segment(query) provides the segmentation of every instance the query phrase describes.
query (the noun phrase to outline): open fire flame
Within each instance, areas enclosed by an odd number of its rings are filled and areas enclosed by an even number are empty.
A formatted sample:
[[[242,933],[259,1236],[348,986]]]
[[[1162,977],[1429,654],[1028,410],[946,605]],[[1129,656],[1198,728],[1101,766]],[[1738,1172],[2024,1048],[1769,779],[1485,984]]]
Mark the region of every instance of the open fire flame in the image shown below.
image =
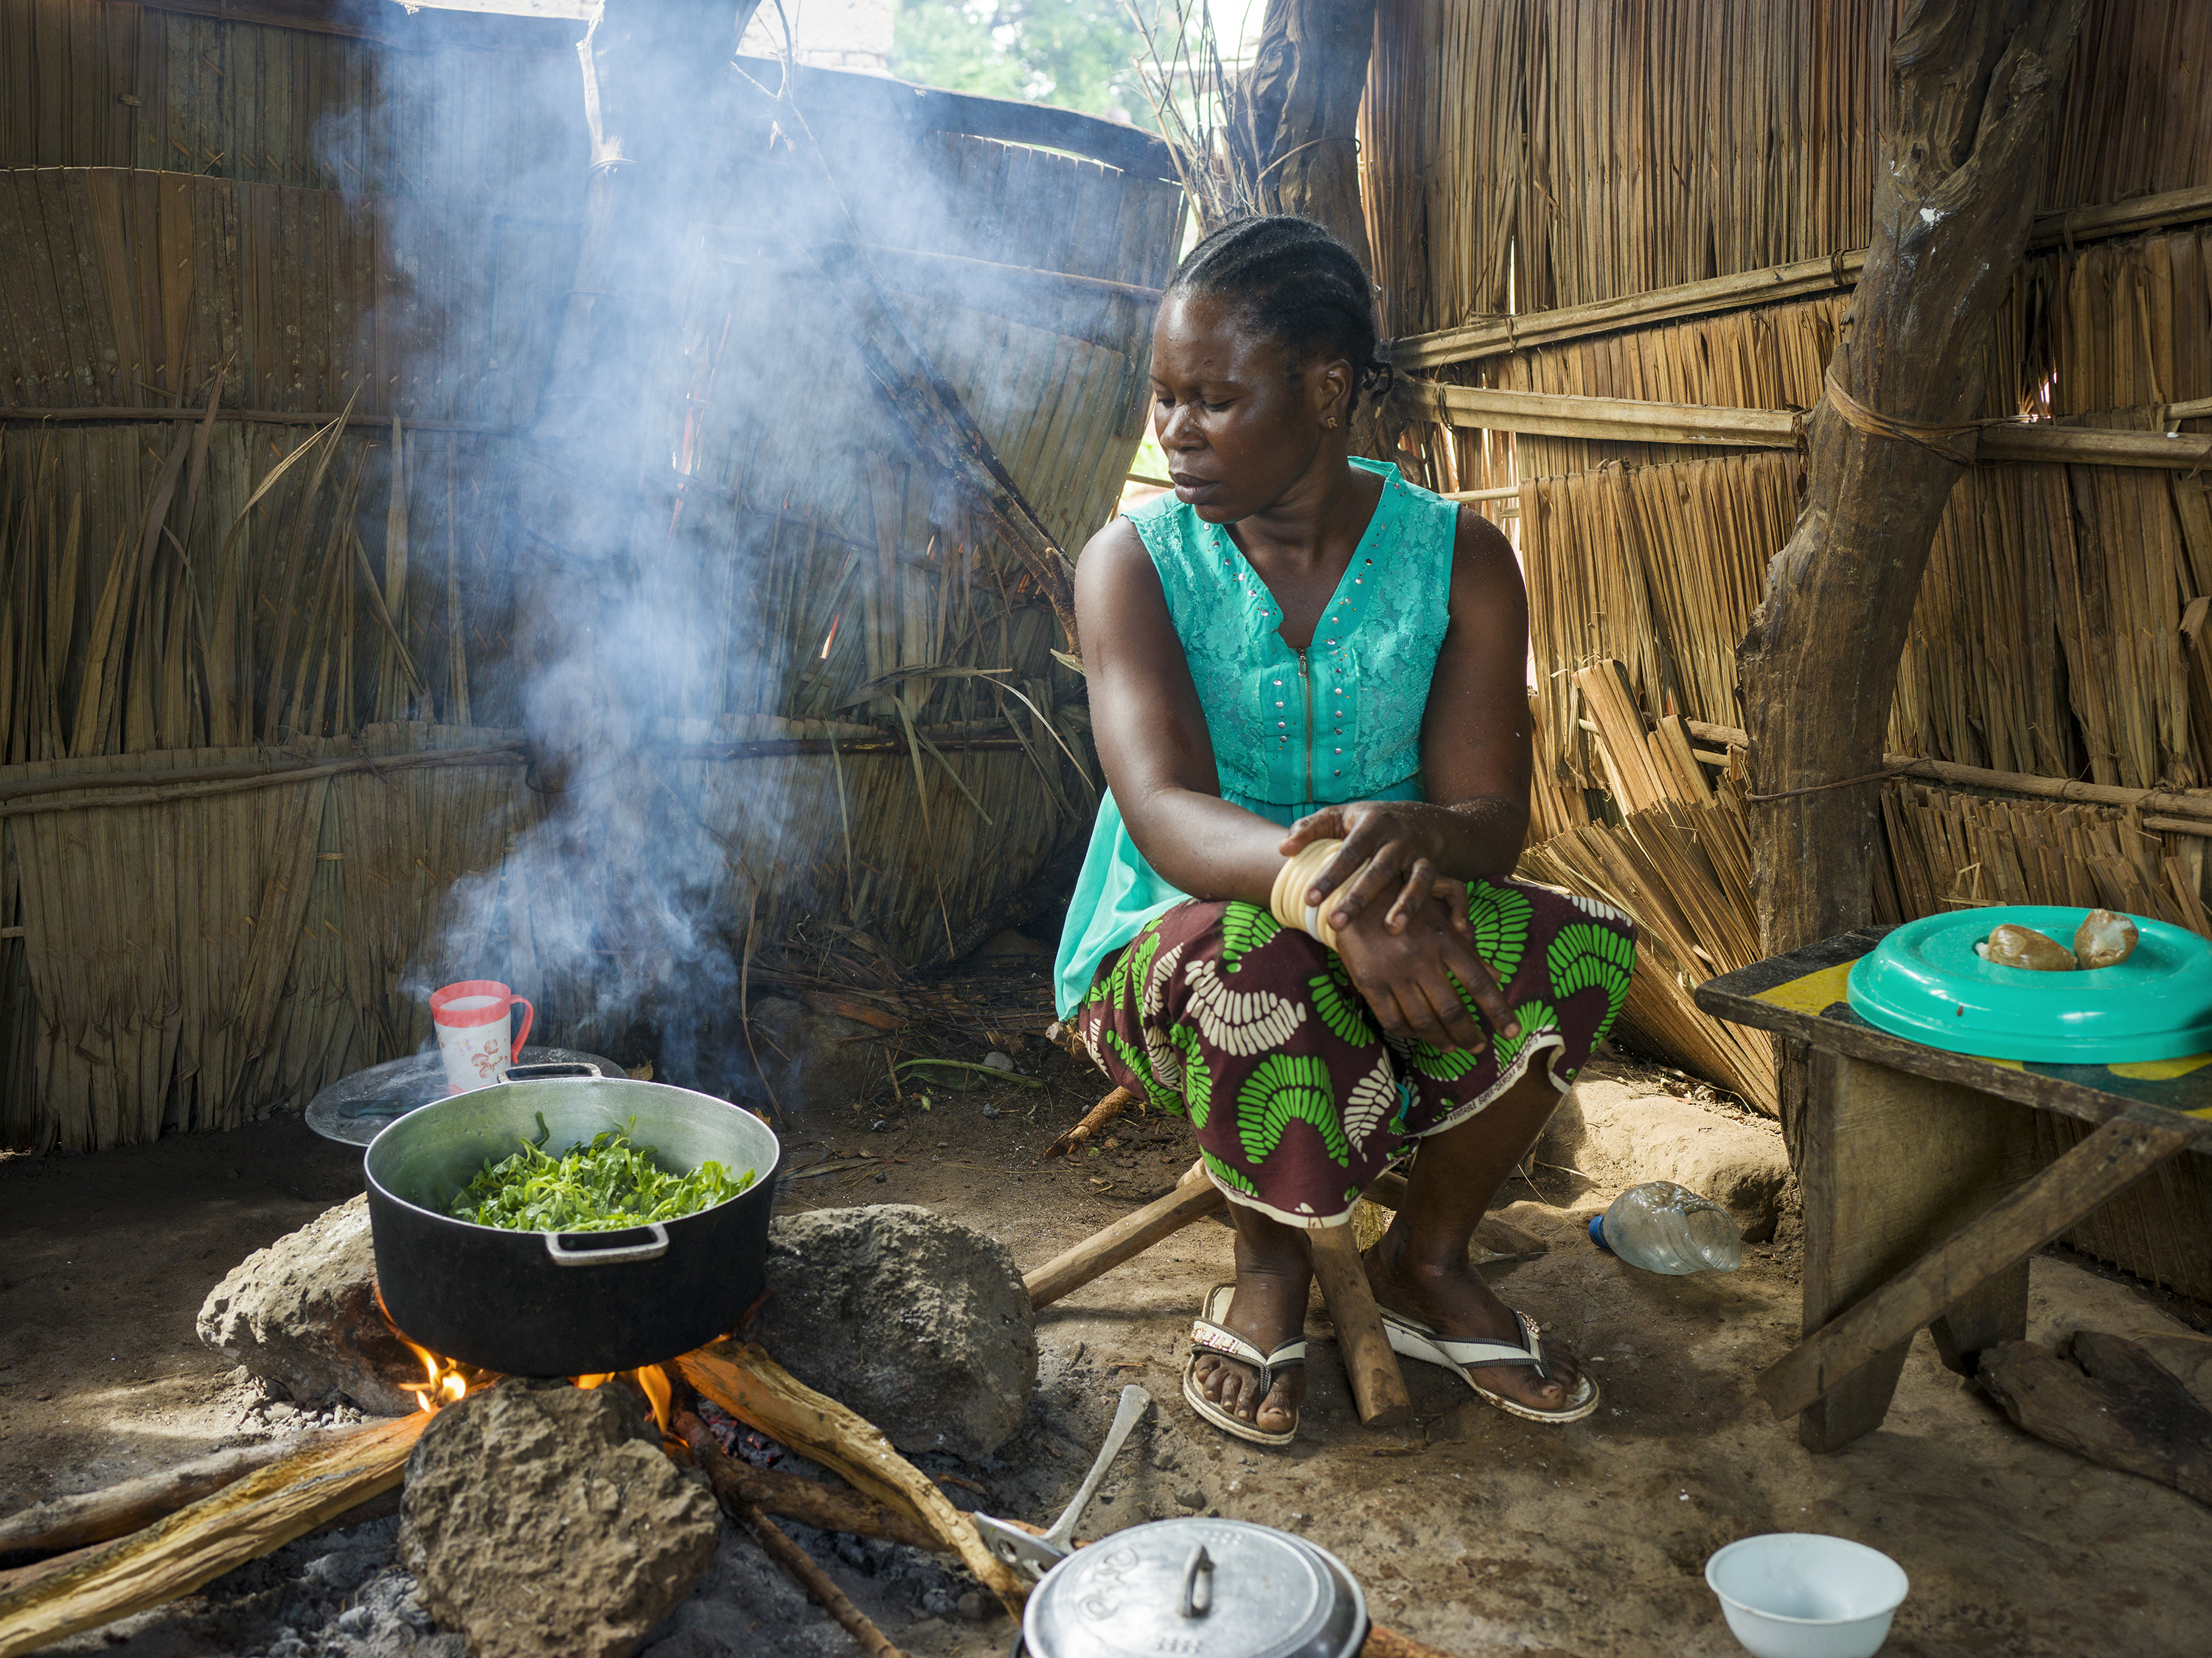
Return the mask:
[[[378,1292],[378,1307],[394,1335],[415,1355],[424,1369],[424,1381],[404,1387],[416,1398],[419,1411],[431,1414],[499,1380],[497,1376],[438,1355],[408,1336],[392,1319]],[[629,1381],[644,1395],[665,1445],[678,1442],[672,1426],[673,1383],[665,1367],[657,1364],[625,1371],[581,1375],[570,1378],[578,1388],[589,1391],[619,1378]]]

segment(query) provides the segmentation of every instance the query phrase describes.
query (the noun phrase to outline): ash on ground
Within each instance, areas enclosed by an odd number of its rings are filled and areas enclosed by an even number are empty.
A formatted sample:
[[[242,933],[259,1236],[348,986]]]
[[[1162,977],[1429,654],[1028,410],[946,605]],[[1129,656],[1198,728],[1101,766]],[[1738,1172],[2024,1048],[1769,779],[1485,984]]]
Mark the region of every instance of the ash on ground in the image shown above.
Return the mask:
[[[58,1643],[52,1653],[125,1655],[125,1658],[467,1658],[463,1637],[439,1627],[418,1596],[415,1580],[399,1564],[396,1514],[295,1542],[212,1582],[195,1595]],[[638,1651],[648,1658],[852,1658],[854,1641],[803,1594],[753,1541],[726,1521],[713,1563],[694,1594],[648,1635]],[[968,1579],[931,1556],[902,1545],[824,1533],[786,1520],[778,1525],[821,1564],[901,1643],[917,1625],[988,1623],[1000,1615]],[[812,1473],[814,1465],[787,1456],[777,1466],[787,1472]]]

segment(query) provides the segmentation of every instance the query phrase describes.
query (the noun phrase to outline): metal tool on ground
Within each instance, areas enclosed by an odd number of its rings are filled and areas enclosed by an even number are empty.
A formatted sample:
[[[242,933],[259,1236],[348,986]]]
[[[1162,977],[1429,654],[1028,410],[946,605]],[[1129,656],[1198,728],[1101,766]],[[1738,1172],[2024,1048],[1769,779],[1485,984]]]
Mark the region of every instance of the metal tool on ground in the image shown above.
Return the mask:
[[[1040,1534],[1008,1521],[980,1514],[971,1516],[987,1546],[1008,1563],[1039,1579],[1071,1552],[1075,1527],[1117,1454],[1152,1400],[1144,1388],[1132,1384],[1123,1388],[1117,1410],[1099,1454],[1066,1508],[1049,1529]]]

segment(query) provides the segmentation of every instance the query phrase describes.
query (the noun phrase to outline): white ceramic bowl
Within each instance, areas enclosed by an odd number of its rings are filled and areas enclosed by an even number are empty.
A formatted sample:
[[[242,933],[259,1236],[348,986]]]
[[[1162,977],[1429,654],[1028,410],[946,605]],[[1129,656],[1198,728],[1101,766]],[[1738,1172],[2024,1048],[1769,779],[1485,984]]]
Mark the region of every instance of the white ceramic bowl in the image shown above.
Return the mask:
[[[1731,1632],[1757,1658],[1870,1658],[1886,1641],[1895,1609],[1909,1592],[1908,1576],[1894,1561],[1879,1551],[1844,1539],[1816,1533],[1771,1533],[1744,1539],[1718,1550],[1708,1561],[1705,1579],[1721,1601]]]

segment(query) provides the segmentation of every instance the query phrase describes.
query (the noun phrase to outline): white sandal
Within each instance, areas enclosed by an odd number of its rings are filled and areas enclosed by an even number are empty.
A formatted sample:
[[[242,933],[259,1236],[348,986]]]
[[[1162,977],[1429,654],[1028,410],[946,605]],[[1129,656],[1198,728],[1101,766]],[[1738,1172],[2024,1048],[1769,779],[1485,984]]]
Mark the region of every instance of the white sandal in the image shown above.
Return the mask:
[[[1217,1284],[1207,1292],[1199,1317],[1194,1321],[1183,1374],[1182,1391],[1187,1402],[1206,1421],[1226,1432],[1252,1443],[1277,1447],[1291,1444],[1297,1436],[1297,1422],[1296,1416],[1289,1430],[1272,1434],[1236,1416],[1205,1395],[1195,1377],[1195,1363],[1201,1352],[1213,1352],[1253,1366],[1260,1375],[1260,1397],[1264,1402],[1279,1370],[1305,1363],[1307,1343],[1302,1335],[1265,1354],[1218,1321],[1226,1317],[1237,1288],[1233,1281]]]
[[[1596,1380],[1585,1371],[1575,1393],[1559,1411],[1545,1411],[1521,1404],[1485,1388],[1471,1372],[1477,1366],[1502,1363],[1533,1364],[1540,1377],[1550,1381],[1552,1373],[1544,1358],[1540,1328],[1526,1314],[1515,1310],[1524,1339],[1522,1345],[1491,1341],[1442,1339],[1433,1328],[1385,1309],[1379,1309],[1391,1348],[1400,1355],[1449,1369],[1457,1374],[1479,1396],[1500,1409],[1527,1420],[1546,1424],[1568,1424],[1589,1416],[1597,1409],[1601,1396]]]

